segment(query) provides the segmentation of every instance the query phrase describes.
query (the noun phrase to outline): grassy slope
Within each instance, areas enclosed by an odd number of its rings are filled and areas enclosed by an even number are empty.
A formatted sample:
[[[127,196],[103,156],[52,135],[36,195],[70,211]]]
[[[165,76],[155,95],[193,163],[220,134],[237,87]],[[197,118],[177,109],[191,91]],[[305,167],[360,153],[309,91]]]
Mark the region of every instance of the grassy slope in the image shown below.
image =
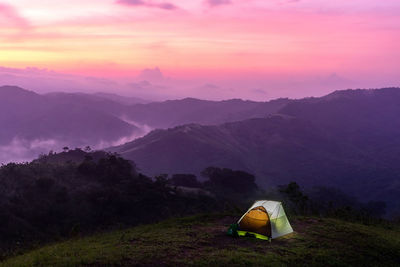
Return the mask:
[[[295,266],[302,265],[337,266],[346,265],[369,266],[400,266],[400,232],[398,228],[390,230],[376,227],[350,223],[332,219],[298,218],[292,220],[292,225],[296,232],[285,237],[268,242],[252,238],[233,238],[226,235],[227,225],[235,221],[236,217],[220,215],[202,215],[193,217],[170,220],[152,225],[145,225],[126,230],[106,233],[47,246],[1,263],[0,267],[7,266],[93,266],[172,265],[210,265],[249,266],[270,265],[277,266],[288,265]]]

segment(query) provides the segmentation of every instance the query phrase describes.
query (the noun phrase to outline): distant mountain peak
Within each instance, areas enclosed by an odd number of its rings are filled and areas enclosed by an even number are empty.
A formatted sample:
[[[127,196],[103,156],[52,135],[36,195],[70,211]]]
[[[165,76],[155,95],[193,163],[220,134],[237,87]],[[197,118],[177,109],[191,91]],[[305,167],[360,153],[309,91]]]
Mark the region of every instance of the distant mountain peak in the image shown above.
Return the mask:
[[[0,86],[0,92],[24,92],[33,94],[37,94],[32,91],[24,89],[18,86],[10,85],[3,85],[5,86]]]
[[[289,120],[293,120],[297,118],[295,117],[290,115],[279,113],[273,113],[275,114],[271,114],[267,116],[267,118],[272,119],[278,119]]]
[[[179,100],[184,101],[191,101],[196,102],[205,101],[207,100],[202,100],[197,98],[191,97],[187,97]]]
[[[3,98],[25,97],[35,97],[39,96],[38,94],[32,91],[27,90],[17,86],[7,85],[0,87],[0,96]]]
[[[374,89],[376,88],[368,89],[355,89],[337,90],[321,98],[325,99],[340,98],[345,97],[345,98],[361,96],[372,96],[376,94],[387,94],[385,93],[394,94],[392,93],[400,94],[400,88],[398,87],[386,87],[388,88]]]

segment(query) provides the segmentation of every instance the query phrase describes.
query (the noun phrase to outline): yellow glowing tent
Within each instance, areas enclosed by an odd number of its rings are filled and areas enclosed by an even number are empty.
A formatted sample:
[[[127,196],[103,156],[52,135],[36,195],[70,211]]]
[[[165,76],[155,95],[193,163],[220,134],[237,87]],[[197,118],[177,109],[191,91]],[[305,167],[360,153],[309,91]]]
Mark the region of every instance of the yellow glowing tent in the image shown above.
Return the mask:
[[[267,240],[276,238],[294,232],[288,220],[284,210],[281,202],[264,200],[260,200],[255,202],[241,218],[237,221],[238,227],[237,232],[239,236],[244,236],[249,235],[258,238]]]

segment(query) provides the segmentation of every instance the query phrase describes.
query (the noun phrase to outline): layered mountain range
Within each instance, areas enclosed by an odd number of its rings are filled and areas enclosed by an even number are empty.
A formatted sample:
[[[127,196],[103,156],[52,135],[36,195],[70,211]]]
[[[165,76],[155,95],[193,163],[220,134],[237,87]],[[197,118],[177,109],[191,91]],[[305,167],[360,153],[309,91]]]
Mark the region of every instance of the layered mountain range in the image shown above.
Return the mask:
[[[77,147],[90,146],[96,148],[102,148],[130,141],[147,133],[152,129],[172,127],[187,123],[214,124],[267,115],[276,111],[289,101],[285,99],[268,102],[256,102],[237,100],[219,101],[209,101],[186,98],[188,99],[149,103],[145,100],[131,97],[124,97],[112,94],[100,93],[93,94],[73,93],[53,93],[41,95],[15,86],[2,86],[0,90],[0,124],[2,128],[0,132],[0,162],[6,162],[10,160],[18,160],[31,159],[39,154],[51,150],[59,150],[64,147]]]
[[[162,173],[192,173],[199,174],[205,167],[214,166],[241,169],[255,174],[259,184],[265,187],[295,181],[305,186],[322,185],[337,187],[350,194],[364,200],[381,200],[391,203],[391,207],[399,208],[400,178],[400,88],[387,88],[376,90],[352,90],[338,91],[323,97],[289,101],[273,115],[216,125],[208,125],[190,124],[164,130],[156,130],[138,140],[110,149],[135,162],[143,172],[154,175]]]
[[[267,102],[259,102],[238,100],[208,101],[189,98],[169,101],[148,103],[144,100],[104,94],[58,93],[41,95],[16,87],[0,87],[0,160],[4,162],[18,156],[32,158],[54,147],[59,150],[65,146],[92,146],[99,148],[109,146],[109,150],[135,162],[142,172],[149,175],[180,173],[191,173],[199,175],[204,168],[213,166],[244,170],[255,175],[258,184],[265,188],[274,185],[295,181],[304,186],[324,185],[336,187],[363,200],[381,200],[389,203],[392,210],[400,209],[399,201],[400,189],[400,88],[388,88],[373,90],[351,90],[337,91],[323,97],[296,100],[280,99]]]

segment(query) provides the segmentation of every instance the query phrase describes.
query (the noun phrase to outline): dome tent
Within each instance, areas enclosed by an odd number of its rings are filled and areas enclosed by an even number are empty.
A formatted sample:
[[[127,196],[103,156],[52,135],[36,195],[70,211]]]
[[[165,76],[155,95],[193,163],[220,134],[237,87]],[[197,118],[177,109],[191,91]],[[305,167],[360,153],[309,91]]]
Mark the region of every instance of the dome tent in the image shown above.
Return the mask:
[[[237,223],[238,227],[237,232],[239,236],[244,236],[249,235],[258,238],[267,240],[276,238],[294,232],[288,220],[284,210],[281,202],[264,200],[259,200],[254,203],[243,216],[239,219]]]

